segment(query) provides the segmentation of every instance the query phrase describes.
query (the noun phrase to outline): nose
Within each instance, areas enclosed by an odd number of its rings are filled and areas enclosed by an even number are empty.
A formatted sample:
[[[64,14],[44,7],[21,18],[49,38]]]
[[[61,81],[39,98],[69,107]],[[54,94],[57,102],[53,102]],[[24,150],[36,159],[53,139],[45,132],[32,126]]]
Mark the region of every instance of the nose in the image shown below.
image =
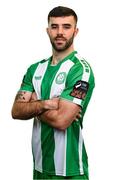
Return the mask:
[[[63,34],[63,29],[64,28],[60,27],[59,26],[57,34],[58,33],[59,34]]]

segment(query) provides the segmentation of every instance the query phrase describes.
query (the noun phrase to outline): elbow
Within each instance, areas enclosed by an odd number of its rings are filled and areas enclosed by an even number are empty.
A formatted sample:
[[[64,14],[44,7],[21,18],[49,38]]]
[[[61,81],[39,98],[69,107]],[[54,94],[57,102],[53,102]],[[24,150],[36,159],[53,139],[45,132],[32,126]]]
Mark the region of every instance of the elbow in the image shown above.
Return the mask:
[[[62,131],[65,131],[68,127],[69,126],[61,125],[57,125],[56,128]]]
[[[11,112],[11,115],[14,120],[27,120],[29,118],[22,118],[24,117],[15,112]]]
[[[15,119],[22,119],[21,114],[20,115],[19,111],[17,107],[13,107],[11,113],[12,118]]]
[[[19,115],[18,112],[18,105],[17,107],[16,103],[14,103],[11,111],[11,117],[14,119],[18,119],[19,118],[18,115]]]
[[[67,121],[67,120],[58,119],[56,123],[56,128],[62,131],[66,130],[69,126],[70,125]]]
[[[12,108],[11,115],[13,119],[18,119],[18,112],[17,114],[15,110],[14,112],[14,108],[13,110]]]
[[[23,120],[23,116],[22,115],[24,114],[20,113],[20,109],[18,105],[14,104],[11,111],[11,115],[13,119],[16,119]]]
[[[12,119],[18,119],[15,114],[11,113]]]
[[[27,120],[31,118],[23,115],[25,114],[22,113],[19,113],[19,111],[14,109],[12,109],[11,114],[12,118],[18,120]]]
[[[62,131],[64,131],[68,128],[64,126],[63,126],[59,126],[56,128]]]

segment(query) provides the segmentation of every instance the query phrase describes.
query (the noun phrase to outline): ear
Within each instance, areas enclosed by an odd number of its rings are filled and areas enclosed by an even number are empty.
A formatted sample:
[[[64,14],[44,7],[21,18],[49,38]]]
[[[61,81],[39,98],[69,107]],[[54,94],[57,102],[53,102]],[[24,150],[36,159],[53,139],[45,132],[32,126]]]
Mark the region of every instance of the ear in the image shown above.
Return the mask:
[[[47,26],[46,31],[49,36],[49,28]]]
[[[75,28],[74,36],[76,37],[77,33],[78,35],[79,29],[78,28]]]

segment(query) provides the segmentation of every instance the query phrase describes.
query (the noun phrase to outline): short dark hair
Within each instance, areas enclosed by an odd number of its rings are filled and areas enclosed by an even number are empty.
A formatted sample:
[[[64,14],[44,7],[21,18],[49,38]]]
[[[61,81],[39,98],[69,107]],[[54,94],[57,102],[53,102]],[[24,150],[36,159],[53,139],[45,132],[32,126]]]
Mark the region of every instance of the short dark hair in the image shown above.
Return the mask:
[[[61,6],[59,6],[54,8],[49,12],[48,17],[48,23],[50,19],[50,17],[62,17],[65,16],[63,17],[68,16],[74,16],[75,21],[77,24],[78,19],[77,15],[73,9],[67,7]]]

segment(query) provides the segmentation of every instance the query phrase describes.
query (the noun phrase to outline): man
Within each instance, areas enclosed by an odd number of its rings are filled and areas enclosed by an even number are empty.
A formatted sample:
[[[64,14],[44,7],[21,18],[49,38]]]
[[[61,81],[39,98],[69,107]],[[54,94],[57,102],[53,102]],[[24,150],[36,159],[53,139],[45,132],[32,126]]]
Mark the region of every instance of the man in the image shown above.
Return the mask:
[[[88,179],[88,167],[87,156],[81,131],[82,127],[83,117],[92,94],[94,86],[94,78],[92,70],[89,64],[82,58],[78,54],[74,49],[73,41],[76,36],[78,32],[77,23],[77,16],[75,12],[71,9],[66,7],[58,6],[53,9],[49,12],[48,19],[48,24],[47,33],[50,39],[52,46],[52,56],[37,63],[32,65],[28,68],[27,72],[24,77],[21,87],[16,97],[12,110],[12,117],[15,119],[29,119],[34,117],[34,122],[33,131],[32,142],[34,165],[34,179]]]

